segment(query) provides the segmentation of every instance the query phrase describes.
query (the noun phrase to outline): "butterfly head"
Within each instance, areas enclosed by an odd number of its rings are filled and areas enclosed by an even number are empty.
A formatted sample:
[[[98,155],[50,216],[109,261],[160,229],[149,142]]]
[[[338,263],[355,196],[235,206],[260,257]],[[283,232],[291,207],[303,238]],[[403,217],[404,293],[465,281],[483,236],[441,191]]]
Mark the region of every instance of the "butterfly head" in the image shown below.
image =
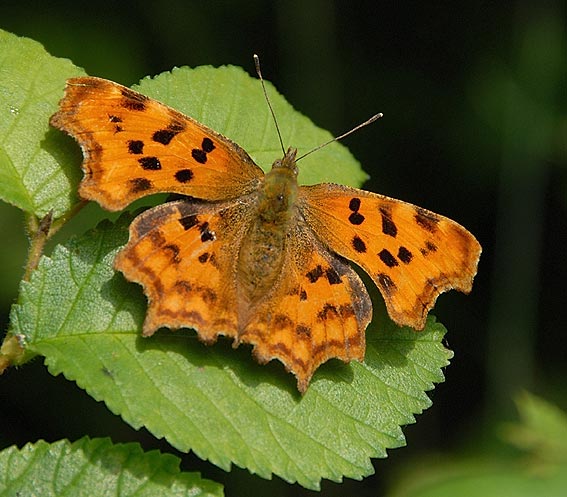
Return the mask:
[[[297,148],[289,147],[287,151],[284,155],[282,159],[278,159],[274,162],[272,166],[272,170],[283,169],[290,173],[295,179],[298,174],[298,169],[296,163]]]

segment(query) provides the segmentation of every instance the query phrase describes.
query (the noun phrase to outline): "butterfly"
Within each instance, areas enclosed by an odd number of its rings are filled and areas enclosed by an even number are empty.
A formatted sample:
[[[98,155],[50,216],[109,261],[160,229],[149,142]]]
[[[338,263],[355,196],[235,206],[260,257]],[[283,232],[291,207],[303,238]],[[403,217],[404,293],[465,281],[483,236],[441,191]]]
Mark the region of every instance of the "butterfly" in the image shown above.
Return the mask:
[[[84,177],[78,189],[81,198],[96,201],[106,210],[119,211],[140,197],[163,191],[184,196],[145,211],[131,222],[128,244],[118,252],[114,265],[129,281],[141,284],[149,302],[142,333],[148,337],[161,327],[195,329],[201,341],[211,345],[221,335],[232,338],[235,347],[240,343],[253,344],[253,354],[261,364],[277,358],[296,376],[298,390],[304,394],[316,369],[330,358],[363,361],[365,353],[365,331],[372,317],[372,304],[366,288],[348,261],[354,262],[368,274],[383,295],[389,317],[399,325],[421,330],[439,294],[450,289],[470,292],[482,248],[472,234],[452,220],[403,201],[351,187],[327,183],[305,186],[298,185],[297,149],[290,147],[266,175],[240,146],[201,123],[157,101],[117,83],[94,77],[80,77],[67,80],[65,94],[50,124],[74,137],[82,147]]]

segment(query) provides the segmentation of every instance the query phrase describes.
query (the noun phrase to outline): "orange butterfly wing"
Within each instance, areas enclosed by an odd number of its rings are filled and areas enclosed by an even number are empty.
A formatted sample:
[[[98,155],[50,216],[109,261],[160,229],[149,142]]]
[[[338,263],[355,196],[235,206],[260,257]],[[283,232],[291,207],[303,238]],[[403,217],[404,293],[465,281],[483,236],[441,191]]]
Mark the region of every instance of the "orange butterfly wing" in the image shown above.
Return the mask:
[[[374,281],[383,295],[389,316],[399,325],[406,325],[419,330],[424,328],[428,311],[432,308],[439,294],[453,288],[467,294],[471,289],[481,251],[480,245],[471,233],[452,220],[408,203],[358,189],[332,184],[320,184],[300,188],[300,206],[306,221],[316,235],[334,251],[352,261],[364,269]]]
[[[65,93],[58,112],[51,117],[51,124],[75,137],[82,147],[84,157],[83,168],[85,176],[80,185],[79,192],[82,198],[96,201],[108,210],[120,210],[138,198],[158,192],[178,193],[208,200],[235,198],[255,188],[255,180],[265,175],[243,149],[230,140],[198,122],[148,97],[116,83],[95,77],[81,77],[68,80]]]
[[[284,253],[281,274],[270,292],[260,301],[240,316],[244,325],[238,340],[255,345],[254,355],[262,364],[277,357],[297,377],[298,391],[304,393],[315,370],[323,363],[332,358],[337,358],[347,362],[354,360],[363,361],[365,353],[365,330],[371,319],[372,305],[364,285],[357,274],[343,258],[331,253],[314,238],[306,233],[307,227],[300,221],[291,231]]]
[[[235,274],[238,252],[243,234],[242,223],[237,221],[246,211],[244,203],[211,203],[195,201],[180,200],[166,203],[148,210],[136,217],[130,226],[129,243],[117,254],[114,265],[127,279],[141,284],[148,299],[148,309],[142,332],[148,337],[161,327],[179,328],[184,327],[197,329],[200,339],[208,343],[214,342],[219,334],[236,337],[239,325],[236,298]]]

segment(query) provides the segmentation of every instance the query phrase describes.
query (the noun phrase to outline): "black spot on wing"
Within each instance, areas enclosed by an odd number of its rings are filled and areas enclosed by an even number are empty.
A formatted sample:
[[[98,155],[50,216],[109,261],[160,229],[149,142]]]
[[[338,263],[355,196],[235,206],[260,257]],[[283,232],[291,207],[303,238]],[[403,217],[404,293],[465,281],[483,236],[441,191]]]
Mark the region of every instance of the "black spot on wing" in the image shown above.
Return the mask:
[[[437,246],[433,243],[429,241],[427,241],[424,248],[420,248],[420,251],[423,256],[427,256],[429,253],[438,251],[437,250]]]
[[[399,265],[396,259],[387,249],[383,249],[378,255],[382,261],[387,266],[391,268]]]
[[[143,153],[144,143],[143,141],[139,140],[129,140],[128,143],[128,152],[131,154],[138,154],[138,155]]]
[[[127,88],[120,90],[123,97],[120,105],[125,108],[129,110],[136,111],[145,111],[148,99],[149,98],[145,96]]]
[[[386,295],[392,295],[397,289],[396,285],[388,275],[384,273],[377,274],[377,279],[379,287],[383,290]]]
[[[413,257],[413,255],[406,247],[402,246],[401,246],[398,251],[398,259],[402,261],[403,263],[408,264],[410,263]]]
[[[360,208],[361,204],[361,200],[355,197],[350,199],[349,204],[349,209],[353,212],[349,216],[349,222],[354,225],[360,225],[364,222],[365,218],[363,215],[358,212]]]
[[[177,171],[174,176],[177,181],[181,183],[186,183],[192,180],[194,176],[193,171],[190,169],[184,169]]]
[[[207,161],[207,154],[213,151],[215,148],[213,141],[210,138],[206,137],[202,139],[201,149],[196,148],[191,151],[192,156],[198,163],[205,164]]]
[[[129,180],[131,192],[136,193],[147,191],[153,188],[152,182],[145,178],[134,178]]]
[[[440,220],[436,215],[422,208],[416,207],[416,211],[414,217],[417,224],[430,233],[434,233],[437,229],[437,225]]]
[[[355,197],[356,198],[351,198],[349,202],[349,209],[354,212],[356,212],[360,209],[361,201],[360,199]]]
[[[357,235],[355,235],[352,240],[352,245],[356,252],[361,253],[365,253],[367,249],[366,246],[365,242]]]
[[[340,276],[339,275],[333,268],[330,267],[325,270],[325,274],[328,281],[330,285],[340,284],[342,281]]]
[[[160,170],[161,168],[161,164],[158,158],[153,156],[151,157],[143,157],[139,159],[138,160],[138,161],[144,170]]]
[[[168,145],[176,134],[170,130],[166,129],[162,129],[164,130],[159,130],[154,132],[152,136],[152,140],[163,145]]]
[[[306,274],[306,276],[309,280],[312,283],[316,283],[318,280],[323,274],[323,270],[321,266],[322,265],[317,265],[317,266]]]
[[[203,222],[199,227],[201,234],[201,240],[203,243],[209,241],[214,241],[216,237],[214,232],[209,230],[209,223],[207,222]]]
[[[186,216],[181,218],[178,220],[179,222],[186,231],[199,224],[198,216],[194,215],[189,215],[191,216]]]
[[[207,155],[203,150],[199,149],[194,149],[190,152],[194,160],[201,164],[205,164],[207,161]]]
[[[201,240],[203,243],[209,241],[214,241],[216,237],[215,236],[214,232],[210,231],[206,231],[201,234]]]
[[[427,241],[426,244],[426,248],[431,252],[436,252],[437,250],[437,246],[433,243],[429,241]]]
[[[384,207],[380,207],[379,211],[381,215],[382,221],[382,232],[387,235],[395,238],[397,235],[397,227],[392,219],[392,215],[390,210]]]
[[[185,130],[185,126],[181,121],[174,120],[168,125],[166,129],[162,129],[154,132],[152,136],[152,140],[163,145],[168,145],[175,136],[181,132]]]
[[[215,148],[213,141],[209,138],[205,137],[202,142],[202,146],[201,144],[202,149],[205,153],[209,153],[213,151]]]
[[[123,122],[122,118],[118,116],[109,114],[108,117],[110,123],[114,123],[115,125],[114,127],[115,133],[118,133],[124,130],[120,124],[118,124]]]
[[[350,215],[348,219],[351,224],[356,225],[360,225],[364,222],[365,218],[364,216],[357,212],[355,212]]]

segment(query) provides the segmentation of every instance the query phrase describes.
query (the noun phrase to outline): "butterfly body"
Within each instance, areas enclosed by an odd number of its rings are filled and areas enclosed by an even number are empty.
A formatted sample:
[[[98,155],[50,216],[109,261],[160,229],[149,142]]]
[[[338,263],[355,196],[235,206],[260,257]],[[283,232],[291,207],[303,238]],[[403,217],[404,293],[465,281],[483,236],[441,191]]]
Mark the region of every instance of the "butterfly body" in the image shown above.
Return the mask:
[[[240,299],[249,307],[266,295],[273,286],[281,271],[284,261],[284,251],[288,232],[295,220],[297,195],[298,191],[297,174],[297,167],[295,161],[296,149],[289,149],[283,159],[275,161],[271,171],[266,174],[257,190],[253,214],[249,216],[249,225],[246,229],[246,234],[243,239],[238,258],[238,274],[236,282]]]
[[[469,293],[482,249],[472,234],[452,220],[413,205],[370,192],[335,184],[297,185],[296,150],[291,147],[266,175],[236,143],[197,121],[128,88],[103,79],[87,77],[70,79],[58,111],[50,123],[75,137],[83,149],[85,176],[78,191],[83,198],[95,200],[108,210],[119,210],[142,196],[160,192],[179,193],[192,198],[166,203],[143,212],[131,222],[129,243],[117,254],[114,265],[129,280],[141,284],[149,301],[142,334],[149,336],[162,327],[195,329],[203,342],[213,343],[220,334],[253,346],[253,353],[261,364],[277,358],[297,377],[298,389],[304,393],[315,370],[328,359],[363,360],[365,351],[365,331],[372,317],[372,304],[366,288],[347,260],[353,261],[367,273],[383,295],[389,316],[398,324],[423,330],[427,315],[440,293],[452,289]]]

